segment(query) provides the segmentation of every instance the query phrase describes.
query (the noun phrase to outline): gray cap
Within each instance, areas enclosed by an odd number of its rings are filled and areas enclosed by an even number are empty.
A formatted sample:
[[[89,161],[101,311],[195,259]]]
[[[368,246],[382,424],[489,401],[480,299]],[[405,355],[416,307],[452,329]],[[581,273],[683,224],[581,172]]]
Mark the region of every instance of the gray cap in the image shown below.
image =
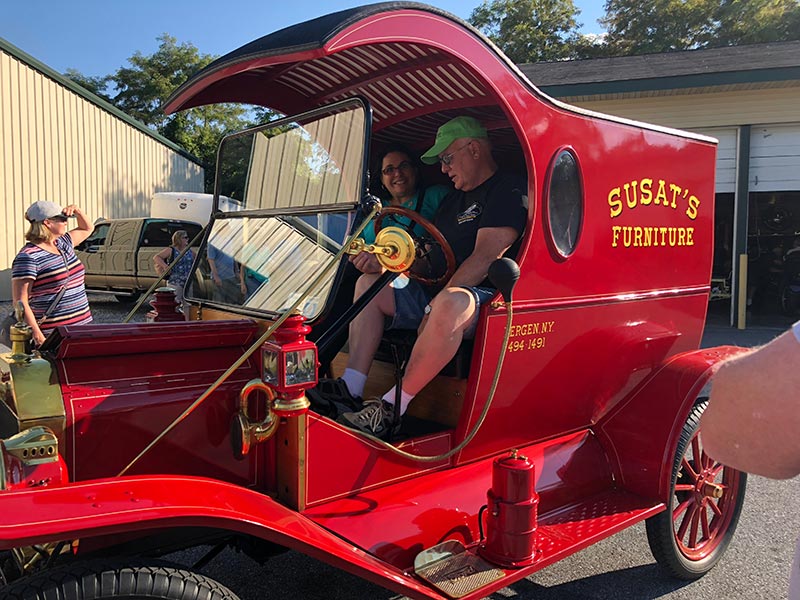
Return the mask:
[[[47,219],[63,214],[64,209],[59,205],[53,202],[40,200],[40,201],[35,202],[26,210],[25,217],[29,222],[42,222]]]

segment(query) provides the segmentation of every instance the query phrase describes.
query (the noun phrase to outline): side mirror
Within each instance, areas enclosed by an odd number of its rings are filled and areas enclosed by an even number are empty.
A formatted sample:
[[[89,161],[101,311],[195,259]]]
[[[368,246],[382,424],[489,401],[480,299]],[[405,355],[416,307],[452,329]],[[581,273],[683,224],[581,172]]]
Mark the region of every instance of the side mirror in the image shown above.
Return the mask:
[[[514,286],[518,280],[520,275],[520,271],[519,267],[515,261],[509,258],[501,258],[494,261],[488,268],[488,278],[492,283],[501,293],[505,302],[510,302]]]

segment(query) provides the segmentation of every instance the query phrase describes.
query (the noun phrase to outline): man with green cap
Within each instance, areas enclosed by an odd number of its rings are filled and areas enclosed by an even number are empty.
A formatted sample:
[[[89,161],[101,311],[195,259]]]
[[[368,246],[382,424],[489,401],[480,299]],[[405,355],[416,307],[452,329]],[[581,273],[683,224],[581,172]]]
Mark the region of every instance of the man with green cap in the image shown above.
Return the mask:
[[[455,189],[444,198],[433,222],[452,247],[458,268],[443,288],[430,289],[403,275],[381,291],[354,320],[349,341],[350,352],[347,368],[342,378],[352,396],[360,396],[371,364],[380,342],[386,317],[392,317],[392,328],[418,329],[419,335],[413,349],[403,378],[399,410],[395,410],[396,389],[391,389],[383,397],[366,401],[360,411],[341,414],[339,423],[388,440],[399,430],[400,423],[395,414],[402,415],[415,395],[437,375],[456,353],[462,341],[474,335],[480,306],[496,294],[487,277],[488,265],[501,256],[516,257],[527,219],[527,185],[523,178],[499,171],[492,154],[487,131],[475,118],[461,115],[445,123],[438,130],[434,145],[420,157],[427,164],[440,163],[442,172],[450,178]],[[355,294],[363,293],[382,271],[373,254],[361,253],[350,260],[363,273],[358,282]]]

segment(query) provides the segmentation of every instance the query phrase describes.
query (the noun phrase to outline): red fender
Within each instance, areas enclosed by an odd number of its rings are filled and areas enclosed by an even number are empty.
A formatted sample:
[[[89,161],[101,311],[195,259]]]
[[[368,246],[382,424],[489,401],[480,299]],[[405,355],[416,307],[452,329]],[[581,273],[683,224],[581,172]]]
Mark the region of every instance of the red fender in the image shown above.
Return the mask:
[[[0,492],[0,550],[56,541],[114,535],[134,531],[196,526],[222,529],[258,537],[304,553],[387,588],[417,598],[443,598],[438,593],[330,532],[302,515],[281,505],[269,497],[249,489],[206,478],[182,476],[135,476],[75,483],[59,487]]]
[[[595,430],[609,457],[618,482],[627,490],[645,497],[666,501],[669,495],[673,462],[682,428],[696,400],[713,373],[713,366],[728,357],[741,353],[747,349],[731,346],[722,346],[684,353],[673,357],[599,423]]]

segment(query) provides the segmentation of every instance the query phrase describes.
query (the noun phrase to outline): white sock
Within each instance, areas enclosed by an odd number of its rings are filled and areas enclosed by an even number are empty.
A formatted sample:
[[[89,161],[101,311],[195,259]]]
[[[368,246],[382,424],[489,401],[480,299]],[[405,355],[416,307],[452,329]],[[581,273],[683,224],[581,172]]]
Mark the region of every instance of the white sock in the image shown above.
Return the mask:
[[[362,397],[367,378],[367,375],[350,368],[346,368],[341,378],[345,383],[352,396]]]
[[[416,395],[401,390],[401,400],[400,413],[401,415],[405,413],[408,407],[408,406],[415,396]],[[392,405],[395,405],[396,386],[393,386],[383,397],[382,399]]]

